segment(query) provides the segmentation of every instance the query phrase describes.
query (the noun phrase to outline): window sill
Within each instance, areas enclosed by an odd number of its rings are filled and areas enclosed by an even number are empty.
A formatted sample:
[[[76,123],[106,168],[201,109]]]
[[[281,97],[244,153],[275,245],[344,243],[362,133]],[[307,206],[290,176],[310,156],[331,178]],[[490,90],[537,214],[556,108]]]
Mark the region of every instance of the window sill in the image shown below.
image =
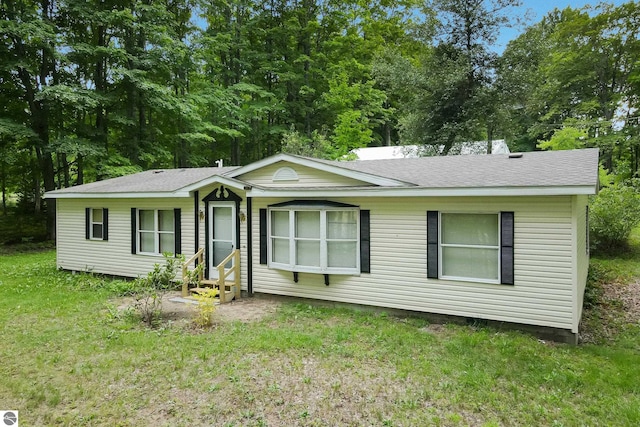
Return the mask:
[[[138,252],[134,255],[139,255],[146,256],[162,258],[163,256],[163,254],[161,253],[150,253],[142,252]]]
[[[497,285],[503,285],[499,280],[483,279],[469,278],[464,277],[446,276],[441,276],[438,280],[453,281],[457,282],[474,283],[482,284]],[[505,286],[510,286],[509,284]]]
[[[296,273],[304,273],[324,275],[347,275],[358,276],[361,274],[359,269],[331,269],[309,268],[298,266],[290,266],[273,264],[269,264],[268,267],[270,269],[278,270]]]

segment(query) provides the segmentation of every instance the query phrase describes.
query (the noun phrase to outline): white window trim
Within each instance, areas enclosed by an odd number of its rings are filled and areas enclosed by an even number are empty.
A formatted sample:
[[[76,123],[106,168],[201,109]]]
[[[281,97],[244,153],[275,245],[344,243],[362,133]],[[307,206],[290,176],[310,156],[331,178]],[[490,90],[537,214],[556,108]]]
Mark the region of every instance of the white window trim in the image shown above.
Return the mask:
[[[102,241],[104,238],[104,209],[102,208],[90,208],[89,220],[90,234],[89,233],[90,240],[98,240]],[[100,210],[102,215],[102,222],[97,222],[93,220],[93,215],[95,210]],[[98,236],[94,236],[94,231],[93,226],[98,224],[102,226],[102,232],[101,236],[97,237]]]
[[[277,269],[295,272],[325,274],[360,275],[360,244],[361,240],[360,231],[360,227],[359,208],[312,206],[288,206],[280,208],[276,207],[267,209],[267,264],[269,268]],[[326,236],[326,214],[330,211],[352,211],[356,212],[356,239],[328,239]],[[353,268],[335,267],[328,267],[328,242],[333,242],[336,241],[356,242],[356,266]],[[295,212],[306,211],[320,212],[320,239],[304,238],[299,238],[295,237]],[[297,241],[317,241],[320,240],[320,267],[301,266],[292,263],[296,257],[295,253],[296,245],[291,243]],[[272,235],[272,219],[271,211],[289,212],[289,236],[286,238]],[[274,239],[289,240],[289,264],[280,263],[272,261],[272,243]]]
[[[452,211],[446,212],[439,212],[438,225],[438,263],[439,279],[456,281],[491,284],[501,284],[501,258],[500,254],[501,244],[501,212],[456,212]],[[496,246],[490,245],[447,244],[442,242],[442,215],[452,214],[481,215],[497,215],[497,222],[498,242]],[[452,276],[447,276],[443,274],[443,247],[473,248],[482,249],[495,249],[498,253],[498,263],[497,267],[498,275],[498,279],[494,280],[485,278],[479,278]]]
[[[175,245],[175,229],[171,231],[159,231],[159,211],[171,212],[172,216],[176,213],[171,209],[137,209],[136,214],[136,241],[137,249],[136,253],[142,255],[162,256],[164,254],[160,250],[160,234],[172,234],[174,238],[174,247]],[[154,230],[140,230],[140,213],[143,211],[154,211]],[[153,233],[154,237],[154,246],[155,252],[143,252],[141,246],[141,233]],[[175,217],[173,218],[174,228],[175,228]],[[175,248],[172,249],[171,253],[174,253]]]

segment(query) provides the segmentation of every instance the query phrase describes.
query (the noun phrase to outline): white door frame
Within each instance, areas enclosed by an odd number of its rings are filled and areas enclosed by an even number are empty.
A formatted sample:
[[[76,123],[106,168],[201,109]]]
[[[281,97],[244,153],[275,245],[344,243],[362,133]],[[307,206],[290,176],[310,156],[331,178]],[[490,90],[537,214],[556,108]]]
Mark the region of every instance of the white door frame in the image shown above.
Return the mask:
[[[238,240],[237,231],[237,220],[236,203],[232,201],[212,201],[208,203],[208,239],[207,243],[208,251],[207,264],[209,272],[209,279],[218,279],[217,264],[214,264],[214,247],[213,243],[216,241],[231,243],[231,249],[233,250],[237,249],[236,244]],[[214,208],[231,208],[231,240],[227,239],[216,239],[214,224]],[[234,273],[232,273],[226,277],[230,280],[234,280]]]

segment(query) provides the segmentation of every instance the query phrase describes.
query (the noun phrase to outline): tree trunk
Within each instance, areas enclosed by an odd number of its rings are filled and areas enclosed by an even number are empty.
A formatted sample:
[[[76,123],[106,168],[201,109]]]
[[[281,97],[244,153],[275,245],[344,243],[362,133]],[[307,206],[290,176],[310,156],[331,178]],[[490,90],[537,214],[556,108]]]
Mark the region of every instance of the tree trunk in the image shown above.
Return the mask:
[[[4,161],[0,161],[0,184],[2,195],[2,203],[3,215],[6,217],[7,213],[6,194],[7,190],[6,163]]]

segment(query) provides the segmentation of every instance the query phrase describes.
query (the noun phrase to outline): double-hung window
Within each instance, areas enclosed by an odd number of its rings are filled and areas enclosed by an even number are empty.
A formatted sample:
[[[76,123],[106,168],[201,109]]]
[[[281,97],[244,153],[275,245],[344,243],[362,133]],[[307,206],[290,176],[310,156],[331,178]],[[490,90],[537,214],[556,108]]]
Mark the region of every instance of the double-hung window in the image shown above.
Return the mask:
[[[431,279],[442,279],[513,285],[515,284],[514,243],[515,217],[514,212],[476,213],[450,213],[435,211],[427,211],[427,277]]]
[[[88,240],[108,240],[108,209],[104,208],[85,208],[85,238]]]
[[[478,281],[492,283],[499,283],[500,277],[500,215],[496,213],[489,214],[441,213],[440,224],[440,277],[445,279]]]
[[[145,210],[141,209],[137,211],[137,235],[138,253],[155,254],[161,254],[165,252],[169,252],[173,253],[175,249],[175,227],[174,210]]]
[[[269,238],[268,263],[270,267],[299,272],[305,272],[329,274],[356,274],[360,272],[359,223],[359,212],[358,208],[309,207],[292,207],[273,208],[269,209]]]

